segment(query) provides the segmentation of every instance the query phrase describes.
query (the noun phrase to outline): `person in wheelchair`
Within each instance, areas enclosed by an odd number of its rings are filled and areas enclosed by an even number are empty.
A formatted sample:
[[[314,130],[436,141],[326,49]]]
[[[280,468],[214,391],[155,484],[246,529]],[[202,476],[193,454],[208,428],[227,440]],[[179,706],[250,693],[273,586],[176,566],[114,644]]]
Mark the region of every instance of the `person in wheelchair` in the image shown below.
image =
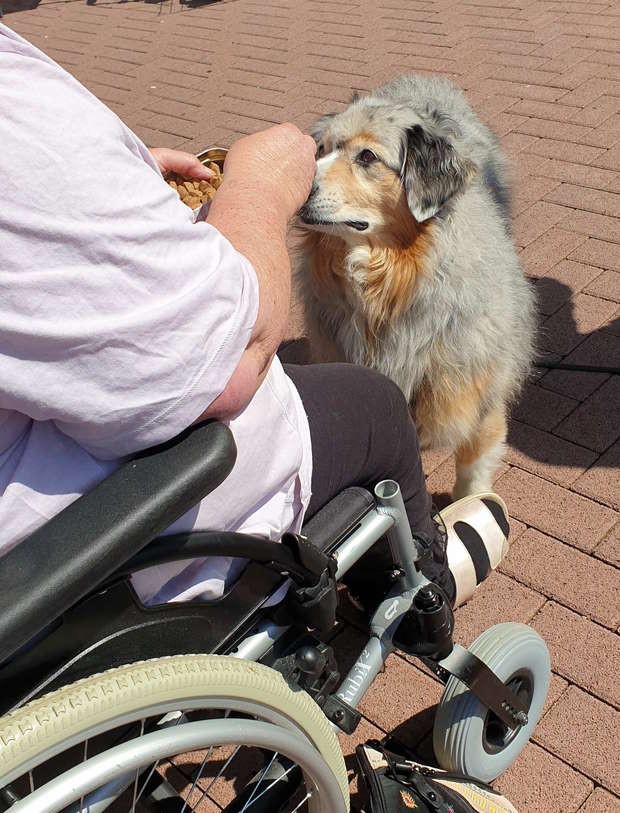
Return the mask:
[[[228,152],[223,180],[205,222],[198,222],[161,177],[169,171],[201,179],[207,171],[193,155],[169,149],[148,149],[113,113],[59,66],[8,28],[0,27],[0,427],[0,812],[39,813],[207,809],[236,813],[348,813],[349,778],[334,728],[352,734],[362,715],[355,709],[395,648],[417,657],[446,685],[435,719],[432,744],[443,773],[385,751],[381,778],[409,809],[515,811],[485,784],[507,769],[525,746],[544,707],[551,667],[542,638],[524,625],[507,623],[489,628],[466,650],[453,642],[454,606],[465,602],[507,551],[508,519],[499,496],[471,495],[435,515],[425,483],[417,436],[405,398],[395,384],[374,371],[346,364],[291,364],[281,348],[289,313],[291,276],[285,231],[310,191],[315,168],[315,142],[288,123],[239,139]],[[337,584],[342,581],[369,613],[370,638],[342,680],[331,639],[336,624]],[[162,760],[182,760],[198,753],[182,794],[162,780]],[[249,749],[258,749],[259,761],[232,769],[231,760]],[[388,813],[380,798],[371,810]]]
[[[202,179],[209,172],[190,154],[164,149],[150,151],[109,109],[49,58],[3,25],[0,29],[0,161],[3,176],[0,257],[0,553],[6,551],[112,471],[126,457],[170,439],[194,423],[210,417],[228,421],[238,447],[237,465],[223,484],[168,530],[212,529],[237,530],[275,540],[300,526],[347,486],[372,487],[387,476],[399,482],[413,534],[433,552],[423,567],[455,604],[464,602],[505,552],[508,525],[502,500],[489,494],[448,509],[443,521],[432,515],[414,426],[404,398],[395,385],[375,372],[348,365],[283,365],[276,354],[285,332],[289,310],[291,270],[285,243],[287,225],[308,196],[314,173],[315,143],[290,123],[239,139],[227,155],[224,179],[205,222],[193,224],[191,213],[161,179],[166,170]],[[240,567],[231,561],[222,559],[164,566],[135,577],[143,599],[154,602],[218,596]],[[367,563],[351,581],[360,597],[381,592],[374,563]]]

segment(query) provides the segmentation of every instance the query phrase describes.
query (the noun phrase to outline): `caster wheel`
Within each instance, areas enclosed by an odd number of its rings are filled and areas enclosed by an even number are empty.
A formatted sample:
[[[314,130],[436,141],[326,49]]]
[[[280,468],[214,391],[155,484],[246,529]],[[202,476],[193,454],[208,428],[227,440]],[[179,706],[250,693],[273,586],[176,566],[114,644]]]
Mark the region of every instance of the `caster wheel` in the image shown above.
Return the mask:
[[[523,698],[528,708],[528,723],[513,730],[502,723],[498,717],[479,701],[469,688],[453,676],[449,678],[439,705],[434,725],[433,742],[435,754],[440,766],[446,770],[464,774],[489,783],[506,770],[516,759],[527,743],[541,715],[550,682],[550,656],[543,639],[528,626],[516,623],[504,623],[488,628],[472,644],[468,649],[488,665],[501,680]]]

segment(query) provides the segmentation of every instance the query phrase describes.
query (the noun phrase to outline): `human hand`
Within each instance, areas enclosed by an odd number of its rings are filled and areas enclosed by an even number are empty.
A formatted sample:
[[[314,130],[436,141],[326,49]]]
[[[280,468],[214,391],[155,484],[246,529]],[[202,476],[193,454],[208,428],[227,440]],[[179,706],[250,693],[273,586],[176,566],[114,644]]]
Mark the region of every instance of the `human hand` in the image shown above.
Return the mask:
[[[202,164],[195,156],[187,152],[165,148],[155,148],[149,149],[164,176],[167,173],[173,172],[185,178],[193,180],[209,180],[213,178],[215,173]]]
[[[264,201],[287,221],[293,217],[305,202],[309,196],[316,169],[316,143],[311,137],[304,134],[294,125],[287,122],[239,139],[228,152],[225,163],[222,187],[232,189],[234,183],[238,189],[250,193],[257,202]]]

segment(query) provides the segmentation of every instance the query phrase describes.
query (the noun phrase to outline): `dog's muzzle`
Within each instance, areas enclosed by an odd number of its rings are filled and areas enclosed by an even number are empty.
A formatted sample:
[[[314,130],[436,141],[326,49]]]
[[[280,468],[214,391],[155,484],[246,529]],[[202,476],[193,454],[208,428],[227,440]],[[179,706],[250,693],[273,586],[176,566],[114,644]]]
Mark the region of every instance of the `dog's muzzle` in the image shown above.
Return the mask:
[[[314,212],[309,199],[300,210],[298,214],[300,219],[304,224],[312,226],[340,226],[344,225],[358,231],[364,231],[368,229],[370,223],[363,221],[338,221],[326,220],[317,216]]]

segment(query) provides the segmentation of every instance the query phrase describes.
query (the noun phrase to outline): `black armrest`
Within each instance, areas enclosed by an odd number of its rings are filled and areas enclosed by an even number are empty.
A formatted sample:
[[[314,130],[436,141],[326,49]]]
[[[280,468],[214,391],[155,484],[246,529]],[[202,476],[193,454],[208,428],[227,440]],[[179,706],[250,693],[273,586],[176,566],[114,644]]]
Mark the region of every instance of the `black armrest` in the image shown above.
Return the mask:
[[[358,525],[361,520],[376,504],[374,498],[370,492],[360,487],[349,487],[335,497],[322,508],[304,525],[302,532],[313,546],[324,552],[329,552],[349,533]]]
[[[230,430],[219,422],[208,422],[190,429],[169,443],[146,452],[124,464],[92,490],[77,500],[0,559],[0,664],[101,582],[220,484],[232,470],[236,457],[236,447]]]

